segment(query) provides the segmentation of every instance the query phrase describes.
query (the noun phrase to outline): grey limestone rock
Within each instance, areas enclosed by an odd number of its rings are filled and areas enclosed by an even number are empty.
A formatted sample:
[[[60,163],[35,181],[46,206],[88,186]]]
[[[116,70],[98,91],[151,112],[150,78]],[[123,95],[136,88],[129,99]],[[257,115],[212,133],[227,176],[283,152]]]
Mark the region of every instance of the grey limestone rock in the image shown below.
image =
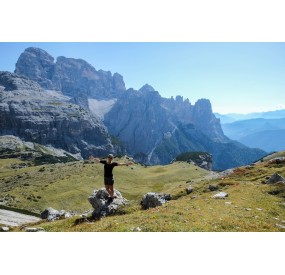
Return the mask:
[[[228,195],[226,192],[220,192],[218,193],[213,196],[212,197],[212,198],[217,199],[224,199],[229,196]]]
[[[106,128],[102,122],[78,105],[71,103],[69,98],[58,92],[41,90],[36,83],[14,74],[4,72],[0,73],[0,86],[7,87],[10,89],[0,91],[0,135],[13,135],[24,139],[25,141],[34,142],[44,145],[50,145],[67,151],[73,154],[80,154],[85,158],[91,155],[96,155],[101,156],[109,152],[113,152],[114,150],[110,137]],[[10,86],[9,82],[18,83]],[[26,86],[35,88],[27,89]]]
[[[55,63],[53,57],[43,50],[35,47],[29,47],[20,56],[16,64],[15,73],[25,76],[39,83],[43,88],[48,89],[58,90],[73,98],[74,102],[87,109],[88,109],[88,98],[106,99],[107,98],[116,98],[121,92],[125,91],[125,84],[121,75],[116,72],[113,76],[110,71],[97,70],[91,65],[82,59],[68,58],[59,55]]]
[[[147,209],[152,208],[163,205],[164,204],[169,200],[171,200],[171,195],[169,194],[163,194],[151,192],[145,194],[142,199],[141,201],[141,205],[143,209]]]
[[[193,187],[190,185],[189,184],[186,188],[187,195],[188,194],[189,194],[193,192]]]
[[[1,226],[0,228],[0,232],[7,232],[11,229],[9,227],[5,226]]]
[[[40,84],[43,88],[50,89],[54,89],[55,87],[50,79],[49,79],[52,74],[54,65],[54,58],[45,51],[41,49],[33,47],[29,47],[20,56],[16,64],[15,73],[26,76],[30,79],[35,81]]]
[[[64,210],[61,210],[59,211],[50,207],[46,209],[41,213],[41,218],[43,219],[47,219],[49,221],[53,221],[58,219],[62,219],[71,217],[73,214]]]
[[[265,182],[268,184],[281,183],[285,183],[285,178],[277,173],[275,173]]]
[[[60,212],[57,210],[50,207],[46,209],[41,213],[41,218],[43,219],[47,219],[48,221],[52,221],[58,219],[60,216]]]
[[[215,191],[218,190],[218,186],[214,185],[209,185],[208,189],[211,191]]]
[[[95,189],[90,197],[88,197],[88,200],[92,206],[94,210],[91,215],[95,218],[99,218],[107,216],[116,213],[117,210],[128,203],[128,200],[125,199],[118,190],[114,189],[114,195],[117,197],[112,200],[111,202],[109,199],[109,195],[105,188],[98,189],[100,190]]]

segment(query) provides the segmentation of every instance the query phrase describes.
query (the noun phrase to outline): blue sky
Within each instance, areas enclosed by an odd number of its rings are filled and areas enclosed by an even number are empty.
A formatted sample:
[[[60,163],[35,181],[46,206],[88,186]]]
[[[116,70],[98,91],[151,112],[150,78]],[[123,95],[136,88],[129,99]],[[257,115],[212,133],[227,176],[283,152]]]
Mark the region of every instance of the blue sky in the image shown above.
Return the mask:
[[[85,43],[81,42],[69,43],[32,43],[16,42],[12,43],[2,42],[0,46],[0,70],[13,71],[19,55],[28,47],[32,46],[42,48],[55,58],[59,56],[63,56],[84,59],[98,70],[102,69],[113,73],[117,72],[123,75],[127,88],[139,89],[146,83],[153,86],[164,98],[179,95],[189,99],[193,105],[199,98],[207,98],[211,100],[213,111],[223,114],[235,112],[242,113],[265,111],[285,108],[285,43],[275,43],[271,42],[257,43],[241,42],[237,43],[201,42],[203,43],[189,42],[180,43],[176,42],[144,42],[140,43],[124,42],[119,43],[109,42],[101,42]]]

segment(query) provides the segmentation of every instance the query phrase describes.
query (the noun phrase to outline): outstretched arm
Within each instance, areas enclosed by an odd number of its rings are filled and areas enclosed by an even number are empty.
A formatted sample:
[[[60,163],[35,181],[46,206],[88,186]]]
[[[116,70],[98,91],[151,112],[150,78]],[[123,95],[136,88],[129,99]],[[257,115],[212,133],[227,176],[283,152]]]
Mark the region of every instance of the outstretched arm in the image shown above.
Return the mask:
[[[100,161],[100,159],[96,158],[95,159],[92,155],[91,157],[90,155],[89,160],[94,161],[97,163],[101,162]]]

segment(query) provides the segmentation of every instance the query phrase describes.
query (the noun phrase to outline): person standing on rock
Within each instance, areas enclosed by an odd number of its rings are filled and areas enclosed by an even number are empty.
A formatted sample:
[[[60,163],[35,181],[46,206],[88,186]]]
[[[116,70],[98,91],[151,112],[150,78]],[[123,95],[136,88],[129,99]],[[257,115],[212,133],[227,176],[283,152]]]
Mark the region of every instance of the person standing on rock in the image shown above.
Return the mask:
[[[107,193],[108,191],[109,197],[108,202],[112,202],[116,197],[114,194],[114,185],[113,168],[116,166],[128,166],[134,164],[131,162],[127,163],[123,163],[113,162],[114,156],[111,154],[109,154],[107,158],[107,160],[101,160],[92,156],[89,157],[90,160],[94,160],[96,163],[100,163],[104,164],[104,182]]]

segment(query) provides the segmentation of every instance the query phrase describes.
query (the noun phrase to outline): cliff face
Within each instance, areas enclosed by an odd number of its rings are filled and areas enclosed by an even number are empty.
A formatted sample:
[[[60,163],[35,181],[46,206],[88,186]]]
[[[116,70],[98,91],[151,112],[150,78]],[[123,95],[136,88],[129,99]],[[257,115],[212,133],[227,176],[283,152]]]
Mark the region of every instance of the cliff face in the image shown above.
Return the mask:
[[[56,92],[43,91],[37,83],[14,74],[6,72],[0,72],[0,135],[13,135],[21,137],[25,140],[39,143],[45,145],[50,144],[58,148],[61,148],[74,154],[79,153],[85,158],[92,154],[101,155],[107,154],[107,152],[114,151],[107,130],[101,121],[97,120],[81,107],[70,102],[68,97]]]
[[[24,53],[21,54],[16,64],[15,73],[20,75],[25,72],[23,75],[34,81],[38,83],[43,87],[47,89],[55,89],[54,85],[50,79],[53,71],[54,63],[54,58],[47,53],[43,50],[38,48],[27,48]]]
[[[62,57],[58,57],[56,61],[45,51],[35,48],[28,48],[21,55],[16,65],[15,72],[39,83],[37,89],[46,89],[42,92],[42,99],[54,90],[63,97],[68,97],[68,103],[61,103],[60,111],[57,106],[47,103],[54,102],[49,99],[39,104],[34,99],[30,101],[35,95],[26,94],[26,106],[17,102],[12,104],[12,97],[8,108],[12,114],[17,114],[17,119],[22,118],[20,127],[30,139],[36,137],[44,143],[52,141],[60,146],[71,146],[70,150],[84,150],[86,156],[90,146],[95,146],[93,151],[102,153],[107,148],[114,149],[111,144],[108,133],[114,136],[113,141],[117,144],[124,144],[127,153],[139,161],[146,164],[166,164],[173,160],[178,154],[191,151],[204,151],[213,154],[213,169],[227,169],[233,165],[240,166],[251,162],[263,156],[265,152],[252,149],[238,145],[226,137],[223,132],[219,120],[213,115],[210,101],[206,99],[200,99],[193,106],[189,101],[180,96],[169,99],[163,98],[149,85],[145,85],[138,91],[131,89],[126,90],[122,76],[117,73],[113,75],[109,72],[100,70],[98,71],[84,60]],[[20,115],[23,110],[28,110],[29,117],[33,116],[33,121],[37,121],[37,125],[27,126],[24,118],[26,114]],[[42,116],[42,112],[34,112],[41,107],[44,113],[49,113],[49,120]],[[12,124],[7,128],[17,131],[18,125]],[[57,135],[52,134],[55,127]],[[5,119],[7,124],[10,114]],[[76,135],[76,144],[73,140]],[[64,134],[60,130],[64,128]],[[237,154],[238,150],[242,154]]]
[[[122,76],[117,73],[113,75],[108,70],[108,72],[101,70],[97,71],[95,68],[85,61],[81,59],[67,58],[62,56],[57,58],[56,63],[54,60],[48,53],[40,49],[31,47],[25,50],[20,56],[16,64],[15,73],[29,78],[40,84],[43,89],[57,90],[70,97],[75,103],[80,105],[87,110],[89,108],[88,103],[88,98],[95,98],[101,100],[116,98],[123,92],[126,90],[124,81]]]
[[[228,139],[223,133],[218,119],[213,115],[210,101],[205,99],[200,99],[193,107],[187,100],[183,101],[181,97],[175,99],[163,99],[158,92],[147,84],[138,91],[130,89],[118,99],[111,110],[105,115],[104,122],[110,133],[124,141],[128,153],[132,154],[136,160],[146,164],[166,164],[171,162],[178,155],[185,152],[197,151],[210,152],[213,156],[213,169],[220,170],[236,166],[242,163],[247,164],[261,157],[266,153],[261,150],[247,148]],[[238,154],[238,158],[234,157]]]

